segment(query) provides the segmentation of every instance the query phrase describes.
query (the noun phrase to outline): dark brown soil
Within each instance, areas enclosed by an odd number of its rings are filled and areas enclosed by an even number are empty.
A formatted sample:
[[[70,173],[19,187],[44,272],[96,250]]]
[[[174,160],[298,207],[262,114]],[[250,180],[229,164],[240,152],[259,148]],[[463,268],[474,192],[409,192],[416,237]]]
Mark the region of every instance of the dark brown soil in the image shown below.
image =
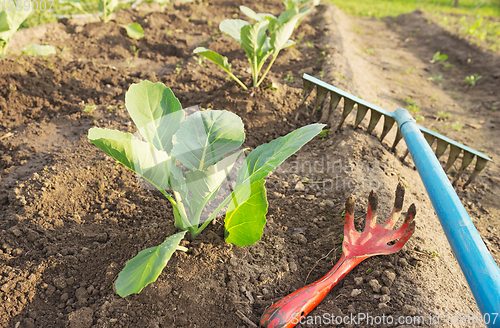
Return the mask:
[[[275,301],[324,275],[340,257],[343,228],[342,207],[349,194],[356,194],[357,219],[366,213],[368,194],[372,188],[379,192],[379,217],[386,217],[391,209],[396,185],[401,179],[409,184],[403,211],[414,201],[417,206],[417,231],[408,245],[398,254],[365,260],[340,282],[312,314],[333,313],[337,315],[353,313],[412,315],[446,312],[477,313],[477,308],[449,249],[416,172],[399,160],[373,137],[360,130],[331,134],[324,140],[315,138],[268,178],[269,211],[262,241],[244,248],[224,243],[221,217],[196,239],[183,241],[189,252],[176,252],[158,280],[140,293],[122,299],[112,290],[113,283],[128,259],[147,247],[153,247],[175,232],[171,205],[159,191],[144,189],[133,173],[111,159],[86,140],[89,127],[96,126],[135,132],[124,106],[124,96],[129,86],[142,80],[161,81],[171,88],[183,106],[230,110],[242,117],[246,130],[245,146],[253,148],[320,118],[304,106],[299,106],[302,92],[301,74],[305,72],[357,93],[356,78],[347,75],[350,59],[339,41],[344,27],[334,25],[331,6],[322,5],[295,30],[296,47],[283,51],[270,72],[267,85],[276,82],[278,91],[255,89],[245,92],[208,60],[199,65],[191,51],[201,45],[224,54],[246,83],[250,83],[244,51],[230,38],[219,33],[218,24],[224,19],[241,15],[238,8],[242,4],[262,12],[281,13],[280,1],[214,1],[171,6],[163,14],[145,6],[138,10],[121,10],[110,23],[81,23],[65,20],[19,33],[18,45],[47,42],[59,48],[57,56],[46,59],[12,55],[0,63],[0,300],[0,327],[250,327],[236,314],[238,310],[257,325],[262,312]],[[472,60],[476,67],[467,63],[468,44],[435,28],[427,33],[419,12],[389,24],[398,26],[398,43],[408,44],[414,56],[432,57],[433,47],[423,45],[427,38],[440,45],[451,43],[441,51],[448,54],[455,68],[449,82],[441,86],[450,94],[459,81],[458,91],[473,109],[483,128],[463,136],[450,130],[442,132],[477,149],[484,148],[496,160],[498,149],[494,143],[500,120],[488,107],[499,103],[498,95],[492,94],[498,84],[498,57],[490,53]],[[498,215],[498,166],[492,164],[472,186],[475,193],[459,192],[495,258],[499,260]],[[119,25],[137,21],[144,27],[146,38],[132,41]],[[411,96],[424,106],[426,120],[432,116],[432,105],[425,102],[435,91],[427,91]],[[475,88],[467,89],[462,76],[477,73],[485,76]],[[422,36],[403,43],[412,28],[422,28]],[[400,85],[392,99],[403,99],[407,89]],[[341,163],[338,170],[325,171],[326,161]],[[387,29],[368,20],[358,19],[357,24]],[[374,36],[364,35],[360,43],[375,42]],[[374,53],[382,59],[390,50],[379,49]],[[441,255],[436,259],[427,247],[432,247]],[[370,281],[375,280],[384,288],[375,289]],[[97,106],[91,111],[83,111],[89,105]],[[322,181],[333,181],[327,189]],[[363,290],[355,297],[353,289]],[[463,115],[471,108],[464,106]]]

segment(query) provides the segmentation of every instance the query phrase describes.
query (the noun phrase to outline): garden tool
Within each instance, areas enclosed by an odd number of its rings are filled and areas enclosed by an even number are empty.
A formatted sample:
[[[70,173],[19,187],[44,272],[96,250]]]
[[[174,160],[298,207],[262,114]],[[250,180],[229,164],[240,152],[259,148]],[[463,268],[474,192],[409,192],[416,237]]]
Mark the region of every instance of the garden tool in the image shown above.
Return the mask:
[[[395,122],[395,118],[394,113],[377,106],[324,82],[307,74],[303,74],[303,92],[302,105],[317,85],[317,94],[313,110],[313,114],[321,107],[322,113],[320,123],[328,123],[333,127],[333,113],[342,98],[344,99],[344,104],[342,114],[337,130],[341,129],[344,122],[347,117],[356,105],[357,111],[353,129],[356,129],[370,109],[371,114],[367,129],[368,134],[372,132],[383,115],[384,118],[383,129],[380,139],[381,143],[392,128]],[[484,154],[448,138],[438,133],[418,125],[430,147],[437,139],[435,153],[438,159],[443,155],[449,145],[450,149],[448,158],[444,168],[445,173],[449,171],[462,152],[463,152],[461,166],[454,180],[453,185],[455,186],[461,176],[476,157],[476,162],[475,167],[469,178],[463,187],[465,189],[472,181],[485,167],[487,163],[492,161],[488,156]],[[396,146],[403,137],[396,123],[397,132],[396,137],[390,150],[395,151]],[[323,106],[328,94],[330,94],[329,106]],[[407,149],[401,160],[403,161],[409,153]]]
[[[397,252],[402,248],[414,232],[415,226],[414,219],[416,212],[414,203],[410,206],[403,223],[399,228],[392,230],[399,219],[403,204],[405,188],[403,184],[399,183],[396,192],[396,197],[393,210],[388,219],[381,225],[377,223],[376,215],[378,200],[377,194],[373,190],[369,196],[369,202],[364,231],[359,233],[354,227],[354,196],[349,197],[345,205],[345,217],[344,234],[341,257],[335,266],[321,279],[311,284],[301,288],[270,306],[261,317],[259,328],[288,328],[293,327],[322,301],[329,292],[337,283],[342,278],[363,260],[375,255],[385,255]]]

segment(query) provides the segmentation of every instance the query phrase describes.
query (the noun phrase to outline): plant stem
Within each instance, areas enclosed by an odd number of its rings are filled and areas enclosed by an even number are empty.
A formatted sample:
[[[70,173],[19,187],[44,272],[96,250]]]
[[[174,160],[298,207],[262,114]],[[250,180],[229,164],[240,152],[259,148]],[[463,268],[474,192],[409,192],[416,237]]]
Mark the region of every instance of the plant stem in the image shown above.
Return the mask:
[[[264,73],[259,81],[255,87],[258,87],[263,81],[268,72],[273,64],[279,53],[279,50],[273,57],[270,63],[266,69]]]
[[[103,17],[104,23],[107,23],[107,0],[102,0],[103,2]]]
[[[240,86],[246,91],[248,91],[248,89],[235,75],[231,72],[226,70],[226,71]]]
[[[257,56],[254,56],[254,58],[252,70],[253,82],[253,86],[256,87],[258,86],[257,81],[258,83],[258,74],[259,72],[257,66]]]
[[[181,229],[184,228],[183,230],[187,229],[191,231],[189,226],[191,226],[186,214],[185,209],[181,201],[180,196],[177,192],[174,191],[174,193],[175,199],[174,199],[170,196],[164,192],[163,193],[166,197],[172,204],[174,208],[174,215],[175,217],[175,212],[176,210],[182,222],[183,227],[177,227]]]
[[[192,238],[195,239],[206,227],[217,215],[229,202],[232,198],[232,194],[231,192],[209,217],[203,224],[200,228],[199,228],[193,233],[191,233]]]

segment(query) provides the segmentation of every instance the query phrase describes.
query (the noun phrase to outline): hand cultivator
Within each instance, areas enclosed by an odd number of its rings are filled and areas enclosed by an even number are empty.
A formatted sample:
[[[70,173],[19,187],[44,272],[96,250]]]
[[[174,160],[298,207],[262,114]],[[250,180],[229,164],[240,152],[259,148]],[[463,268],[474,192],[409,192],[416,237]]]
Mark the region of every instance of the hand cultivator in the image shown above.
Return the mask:
[[[269,307],[263,315],[260,324],[260,328],[285,328],[294,327],[306,315],[320,303],[328,293],[337,283],[341,279],[357,265],[365,259],[375,255],[386,255],[399,251],[413,234],[415,225],[413,220],[417,211],[413,203],[410,207],[403,223],[399,228],[392,230],[400,218],[404,197],[405,187],[400,183],[397,188],[393,211],[387,221],[381,225],[377,224],[376,215],[378,200],[377,194],[373,190],[370,194],[364,232],[357,232],[354,225],[354,199],[352,195],[345,203],[345,219],[342,255],[334,268],[319,280],[292,293]]]
[[[317,85],[317,95],[313,111],[313,113],[321,107],[322,109],[322,115],[320,122],[324,123],[329,122],[333,128],[333,113],[342,98],[344,98],[344,105],[341,118],[336,130],[340,130],[345,120],[356,104],[357,110],[354,127],[356,129],[370,110],[371,114],[370,120],[368,124],[367,132],[371,133],[383,115],[384,119],[383,130],[380,138],[380,142],[384,139],[395,123],[396,119],[393,113],[388,111],[326,83],[309,75],[303,74],[303,103]],[[450,144],[450,150],[448,159],[444,168],[445,172],[449,171],[454,163],[463,151],[462,163],[453,183],[454,186],[466,169],[476,156],[476,163],[474,171],[470,175],[468,181],[464,184],[463,188],[470,184],[475,177],[483,170],[488,161],[492,161],[488,156],[419,125],[418,126],[428,144],[432,147],[434,140],[437,140],[435,154],[439,160]],[[396,137],[391,148],[393,152],[403,136],[398,128]],[[323,106],[329,92],[330,98],[329,106]],[[404,161],[409,152],[407,150],[401,159]]]
[[[410,153],[451,247],[477,303],[479,309],[484,316],[496,315],[500,306],[500,270],[492,257],[464,207],[449,180],[438,159],[450,145],[449,157],[444,170],[448,170],[463,151],[462,164],[453,184],[455,184],[469,164],[476,156],[476,165],[468,180],[465,184],[464,188],[475,178],[491,159],[483,154],[418,125],[406,109],[400,108],[393,112],[389,112],[308,75],[304,74],[304,102],[316,84],[318,88],[316,101],[313,112],[322,106],[328,93],[331,95],[329,107],[323,106],[321,121],[333,123],[333,112],[342,98],[344,98],[344,106],[339,130],[356,103],[358,108],[354,125],[357,128],[370,108],[371,116],[367,129],[370,134],[384,115],[384,123],[381,141],[397,122],[397,134],[392,149],[394,150],[399,141],[404,138],[408,149],[405,156]],[[438,139],[435,154],[431,147],[434,139]],[[499,327],[490,321],[487,327]]]

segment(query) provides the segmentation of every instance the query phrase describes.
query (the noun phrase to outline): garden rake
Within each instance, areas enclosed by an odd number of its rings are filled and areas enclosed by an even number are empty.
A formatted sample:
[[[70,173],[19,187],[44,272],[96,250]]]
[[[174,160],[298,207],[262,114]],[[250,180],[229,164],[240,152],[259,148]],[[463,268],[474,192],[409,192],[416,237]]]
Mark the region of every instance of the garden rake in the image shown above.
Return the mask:
[[[404,198],[405,186],[399,182],[396,192],[394,207],[387,221],[381,225],[377,223],[376,214],[378,202],[377,194],[373,190],[370,194],[369,202],[364,231],[359,233],[354,227],[354,196],[349,197],[345,205],[345,215],[344,234],[341,257],[335,266],[321,279],[307,286],[301,288],[270,306],[261,317],[259,328],[290,328],[296,325],[312,310],[319,304],[336,284],[341,279],[362,261],[374,255],[385,255],[397,252],[402,248],[414,232],[415,226],[414,218],[416,214],[415,204],[410,205],[403,224],[398,228],[393,230],[400,217]]]
[[[394,113],[388,111],[322,81],[307,74],[303,74],[303,96],[301,104],[303,104],[314,89],[315,85],[317,88],[317,94],[313,110],[313,115],[320,107],[322,110],[321,123],[329,123],[333,127],[333,113],[342,98],[344,99],[344,105],[341,118],[336,130],[340,130],[345,120],[356,104],[357,106],[357,111],[353,129],[356,129],[370,110],[371,114],[368,125],[367,132],[371,134],[383,115],[384,119],[383,130],[379,140],[382,142],[394,125],[396,120]],[[487,163],[492,161],[489,157],[484,154],[419,125],[418,126],[428,144],[432,147],[434,140],[437,140],[435,152],[438,159],[442,156],[450,145],[449,155],[443,171],[448,172],[463,151],[462,163],[453,183],[454,187],[466,169],[472,162],[475,156],[476,160],[475,167],[469,178],[463,186],[464,190],[485,167]],[[391,149],[394,153],[396,146],[403,137],[396,123],[397,132],[396,137],[392,145]],[[330,94],[329,106],[323,106],[328,94]],[[409,152],[407,149],[401,160],[404,161]]]

